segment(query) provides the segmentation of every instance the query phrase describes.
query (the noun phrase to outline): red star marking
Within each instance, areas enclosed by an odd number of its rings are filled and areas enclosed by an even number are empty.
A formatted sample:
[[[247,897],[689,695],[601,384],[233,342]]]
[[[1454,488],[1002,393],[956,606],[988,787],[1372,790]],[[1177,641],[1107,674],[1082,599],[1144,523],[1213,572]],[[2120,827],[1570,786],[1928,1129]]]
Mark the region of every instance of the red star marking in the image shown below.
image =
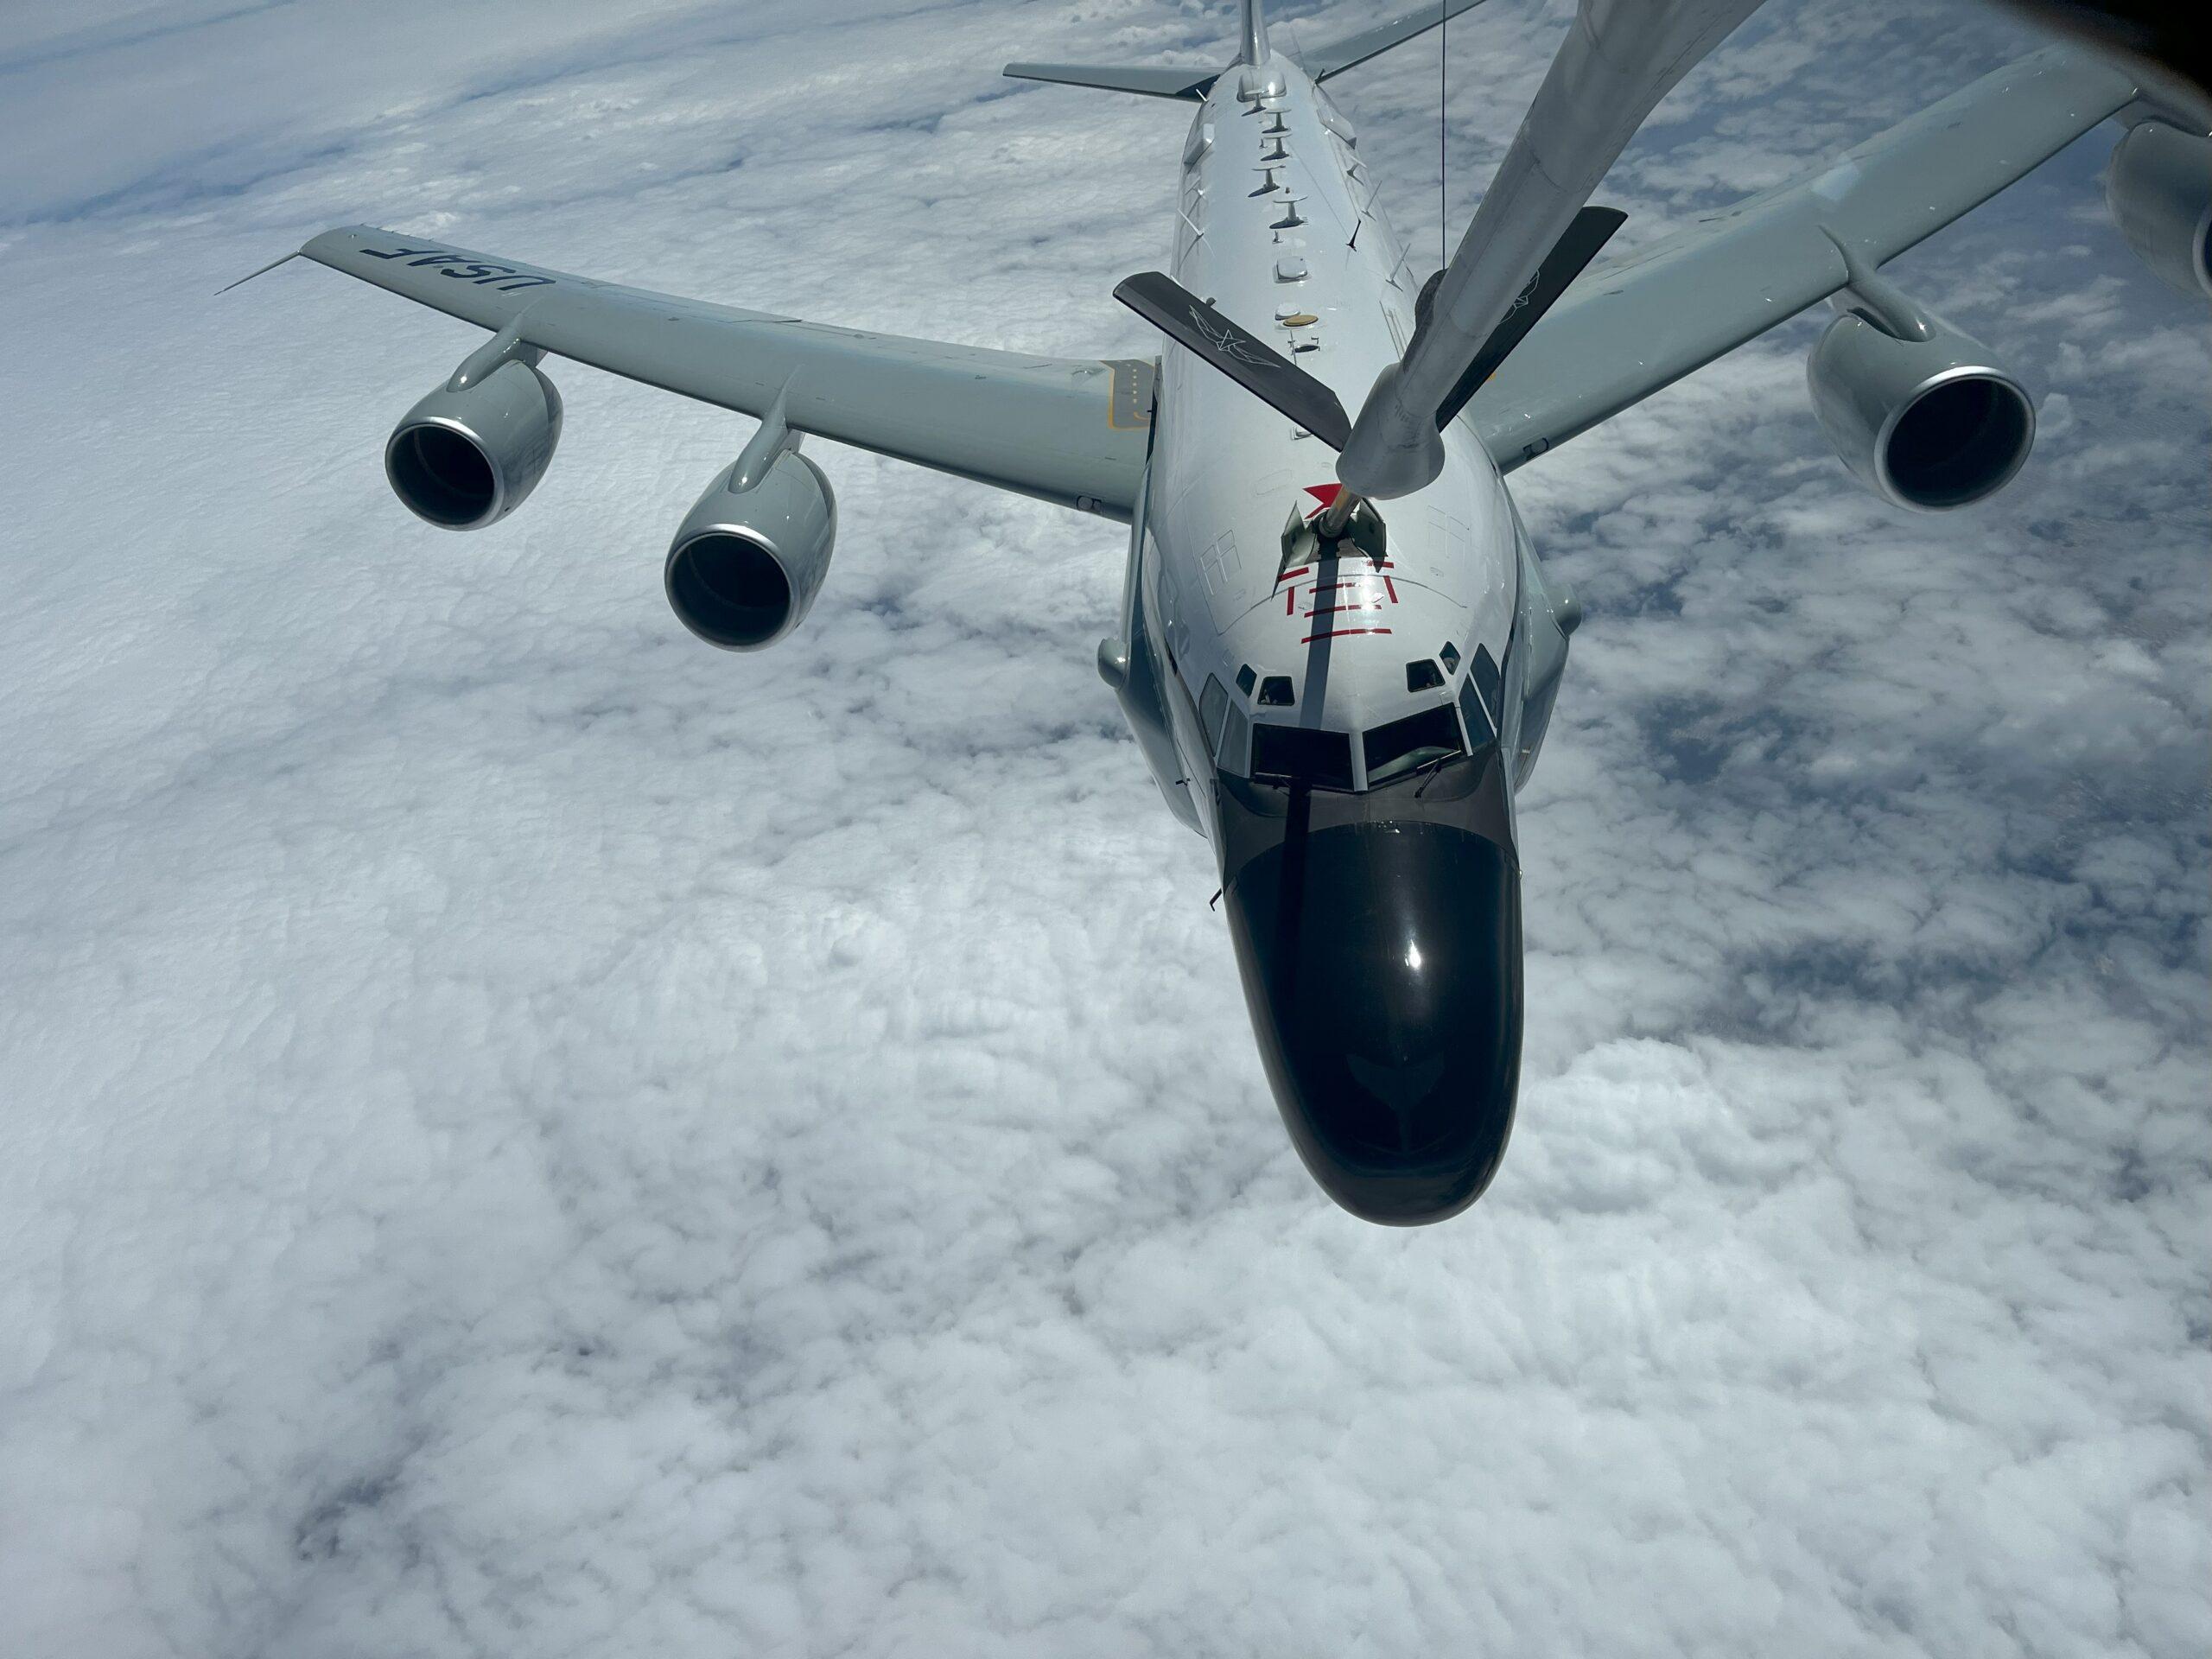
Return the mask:
[[[1319,485],[1304,486],[1304,493],[1315,498],[1319,505],[1304,516],[1307,522],[1332,505],[1341,493],[1343,487],[1340,483],[1331,482]]]

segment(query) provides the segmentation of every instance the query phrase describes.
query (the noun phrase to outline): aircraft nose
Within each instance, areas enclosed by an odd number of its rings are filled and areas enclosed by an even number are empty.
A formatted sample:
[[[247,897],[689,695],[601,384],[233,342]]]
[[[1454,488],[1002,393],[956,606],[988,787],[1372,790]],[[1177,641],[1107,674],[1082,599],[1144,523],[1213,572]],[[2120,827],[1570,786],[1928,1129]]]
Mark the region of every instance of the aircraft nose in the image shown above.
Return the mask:
[[[1237,872],[1226,899],[1242,977],[1264,1063],[1291,1136],[1312,1175],[1341,1207],[1372,1223],[1412,1226],[1446,1219],[1471,1205],[1495,1174],[1511,1128],[1523,1027],[1519,873],[1499,842],[1453,825],[1385,822],[1338,825],[1289,839],[1255,856]]]

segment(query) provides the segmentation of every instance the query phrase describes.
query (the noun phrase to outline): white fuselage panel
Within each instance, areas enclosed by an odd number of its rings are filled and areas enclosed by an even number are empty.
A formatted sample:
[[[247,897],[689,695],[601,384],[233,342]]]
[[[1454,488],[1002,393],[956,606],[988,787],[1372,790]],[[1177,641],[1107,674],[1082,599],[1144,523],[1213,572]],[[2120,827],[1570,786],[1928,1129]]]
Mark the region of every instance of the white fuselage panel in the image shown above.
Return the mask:
[[[1428,489],[1379,505],[1388,534],[1384,561],[1352,557],[1285,569],[1286,521],[1319,511],[1335,481],[1334,452],[1172,341],[1165,351],[1158,396],[1141,598],[1189,702],[1173,721],[1189,778],[1205,778],[1211,764],[1191,715],[1215,678],[1248,717],[1357,734],[1456,697],[1480,646],[1503,664],[1518,605],[1520,561],[1514,517],[1496,466],[1473,434],[1457,422],[1445,433],[1446,469]],[[1275,57],[1286,92],[1255,104],[1238,100],[1239,70],[1225,73],[1198,113],[1185,147],[1172,270],[1179,282],[1324,381],[1351,411],[1412,335],[1418,282],[1353,144],[1351,126],[1296,66]],[[1408,663],[1426,658],[1445,670],[1442,686],[1409,690]],[[1291,678],[1294,702],[1262,707],[1257,685],[1281,675]]]

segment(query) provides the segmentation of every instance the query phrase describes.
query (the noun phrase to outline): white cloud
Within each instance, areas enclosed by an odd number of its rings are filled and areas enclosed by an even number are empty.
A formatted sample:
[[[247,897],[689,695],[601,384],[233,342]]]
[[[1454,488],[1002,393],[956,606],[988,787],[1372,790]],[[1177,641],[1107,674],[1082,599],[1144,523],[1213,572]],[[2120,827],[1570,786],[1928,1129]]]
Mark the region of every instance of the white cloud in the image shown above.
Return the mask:
[[[2204,1486],[2206,525],[2202,322],[2087,218],[2107,140],[2094,137],[1895,270],[2069,412],[2008,494],[1968,514],[1905,519],[1861,494],[1823,448],[1803,396],[1799,321],[1515,476],[1534,533],[1590,607],[1524,824],[1532,984],[1522,1122],[1494,1192],[1452,1225],[1402,1235],[1335,1212],[1296,1166],[1258,1072],[1203,849],[1161,811],[1089,661],[1121,585],[1114,530],[825,446],[844,518],[838,564],[808,626],[773,653],[738,660],[696,645],[659,598],[664,537],[746,425],[575,369],[561,461],[515,520],[467,538],[423,530],[386,497],[375,457],[389,423],[465,351],[472,332],[300,267],[215,302],[208,291],[325,224],[368,217],[608,276],[877,327],[1058,351],[1147,349],[1107,291],[1160,249],[1182,118],[1172,107],[998,81],[1007,56],[1187,56],[1229,38],[1226,12],[1107,9],[470,8],[168,12],[0,29],[0,235],[10,524],[0,611],[0,1647],[12,1653],[1050,1652],[1741,1651],[2197,1653],[2212,1630]],[[1608,188],[1638,239],[1866,135],[2017,49],[2000,23],[1782,4],[1686,84]],[[1500,153],[1565,13],[1499,1],[1454,28],[1455,213]],[[1434,241],[1434,56],[1413,49],[1340,81],[1409,238]]]

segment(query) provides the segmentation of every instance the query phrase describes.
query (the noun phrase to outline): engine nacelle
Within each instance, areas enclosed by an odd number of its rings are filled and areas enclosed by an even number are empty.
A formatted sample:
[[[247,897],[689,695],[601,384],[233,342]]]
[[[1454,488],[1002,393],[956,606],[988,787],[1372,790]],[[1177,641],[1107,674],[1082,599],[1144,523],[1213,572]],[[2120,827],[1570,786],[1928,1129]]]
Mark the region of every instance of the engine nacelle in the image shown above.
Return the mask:
[[[2184,132],[2152,120],[2134,125],[2116,147],[2107,181],[2107,200],[2111,215],[2130,246],[2155,274],[2179,292],[2198,298],[2212,297],[2212,138]]]
[[[833,550],[836,518],[834,493],[820,469],[807,457],[786,449],[753,488],[735,493],[729,485],[744,456],[720,473],[682,522],[664,567],[666,597],[680,620],[700,639],[725,650],[745,651],[764,648],[789,633],[806,615],[823,583]]]
[[[1990,365],[1989,354],[1977,341],[1923,312],[1912,315],[1920,338],[1902,337],[1855,311],[1839,317],[1825,330],[1808,361],[1808,380],[1816,414],[1828,439],[1847,467],[1871,488],[1894,505],[1922,511],[1942,511],[1980,500],[2009,482],[2024,463],[2033,443],[2034,406],[2015,378]]]
[[[512,359],[461,391],[443,384],[416,404],[397,426],[385,449],[385,471],[394,493],[416,515],[435,526],[471,531],[493,524],[521,505],[542,478],[556,448],[563,421],[563,402],[550,380],[531,364]]]

